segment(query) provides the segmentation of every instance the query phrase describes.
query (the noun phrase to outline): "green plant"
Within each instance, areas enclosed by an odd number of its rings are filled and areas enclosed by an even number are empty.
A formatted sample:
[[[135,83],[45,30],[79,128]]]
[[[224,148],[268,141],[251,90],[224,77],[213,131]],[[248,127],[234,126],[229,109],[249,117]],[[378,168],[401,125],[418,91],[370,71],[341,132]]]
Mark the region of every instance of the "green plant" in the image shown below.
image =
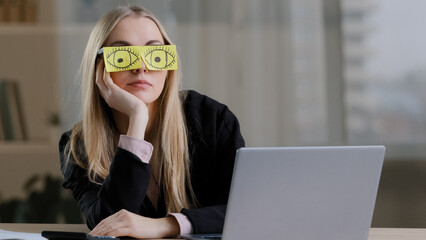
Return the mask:
[[[80,210],[72,197],[67,194],[68,192],[61,187],[60,182],[61,182],[60,178],[56,178],[49,175],[42,176],[38,175],[34,175],[27,180],[23,187],[27,195],[27,199],[12,199],[0,204],[0,222],[29,223],[56,223],[63,220],[66,223],[83,223],[83,219]],[[36,190],[35,187],[40,181],[44,184],[41,190]]]
[[[58,126],[60,123],[60,118],[59,114],[60,113],[54,112],[50,114],[48,118],[48,121],[50,125],[54,126]]]

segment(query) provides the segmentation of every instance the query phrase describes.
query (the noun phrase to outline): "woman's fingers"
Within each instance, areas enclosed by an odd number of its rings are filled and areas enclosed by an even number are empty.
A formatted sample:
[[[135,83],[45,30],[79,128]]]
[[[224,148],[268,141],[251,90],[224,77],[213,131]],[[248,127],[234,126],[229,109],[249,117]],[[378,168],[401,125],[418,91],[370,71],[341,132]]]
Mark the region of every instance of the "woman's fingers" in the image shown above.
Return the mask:
[[[110,75],[110,73],[105,70],[105,69],[104,67],[104,71],[103,73],[105,85],[109,88],[112,88],[116,86],[113,81]]]
[[[119,229],[123,228],[125,226],[125,222],[120,219],[119,214],[119,212],[108,217],[103,220],[89,233],[90,235],[105,236],[119,236],[117,235],[112,235],[112,233]]]
[[[101,61],[100,61],[96,69],[96,85],[97,85],[101,95],[105,98],[105,95],[108,90],[107,86],[105,85],[104,76],[104,63]]]
[[[112,229],[104,235],[107,236],[113,236],[117,237],[124,236],[131,236],[133,235],[131,229],[127,227],[122,227],[124,228],[118,228]]]
[[[105,236],[131,236],[135,234],[132,231],[132,216],[133,214],[125,210],[120,210],[120,211],[108,217],[103,220],[89,233],[90,235]]]
[[[106,71],[103,63],[100,63],[96,71],[96,85],[97,85],[101,95],[110,107],[115,108],[117,107],[117,98],[122,98],[121,94],[127,94],[115,84],[112,79],[109,72]],[[119,110],[121,109],[116,109]]]
[[[106,236],[113,236],[117,237],[122,236],[126,236],[138,238],[160,238],[168,236],[173,236],[179,234],[179,225],[174,217],[169,217],[158,219],[154,219],[141,216],[123,209],[100,222],[89,234],[93,235]]]

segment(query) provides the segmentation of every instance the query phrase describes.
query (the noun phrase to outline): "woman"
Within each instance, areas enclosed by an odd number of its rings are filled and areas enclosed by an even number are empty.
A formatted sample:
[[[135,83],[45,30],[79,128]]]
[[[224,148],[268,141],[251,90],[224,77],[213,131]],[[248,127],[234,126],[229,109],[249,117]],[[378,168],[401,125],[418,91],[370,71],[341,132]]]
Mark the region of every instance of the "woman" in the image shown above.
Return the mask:
[[[133,6],[116,8],[100,19],[94,28],[89,39],[82,62],[82,72],[83,119],[68,132],[63,134],[59,144],[61,167],[64,178],[63,186],[71,190],[86,218],[87,223],[93,235],[125,236],[157,238],[192,233],[222,232],[236,150],[244,145],[237,119],[226,106],[194,91],[178,92],[180,74],[178,70],[148,70],[145,59],[139,68],[130,70],[111,72],[105,71],[106,54],[99,54],[104,47],[121,46],[173,45],[159,22],[149,11]]]

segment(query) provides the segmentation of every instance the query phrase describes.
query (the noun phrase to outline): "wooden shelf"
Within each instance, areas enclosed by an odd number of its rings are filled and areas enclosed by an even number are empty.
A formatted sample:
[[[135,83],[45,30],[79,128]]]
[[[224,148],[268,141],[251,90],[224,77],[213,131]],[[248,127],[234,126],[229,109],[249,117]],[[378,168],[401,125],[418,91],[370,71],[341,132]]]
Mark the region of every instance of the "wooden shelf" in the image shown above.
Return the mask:
[[[44,142],[28,141],[20,141],[10,142],[0,141],[0,155],[5,154],[50,154],[58,152],[58,144],[56,143]]]
[[[52,35],[58,34],[60,35],[84,33],[90,33],[95,24],[49,24],[51,25],[46,24],[28,23],[0,23],[0,36],[5,35],[19,35],[23,36]]]

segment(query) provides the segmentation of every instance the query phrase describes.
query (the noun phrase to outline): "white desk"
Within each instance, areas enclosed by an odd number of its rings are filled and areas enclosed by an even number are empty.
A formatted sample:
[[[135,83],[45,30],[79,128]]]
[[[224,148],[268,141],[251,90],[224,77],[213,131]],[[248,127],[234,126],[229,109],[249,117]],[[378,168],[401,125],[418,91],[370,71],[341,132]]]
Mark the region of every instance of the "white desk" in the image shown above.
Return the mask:
[[[372,228],[369,236],[369,240],[426,240],[426,229],[402,228]],[[59,231],[67,231],[84,232],[88,232],[89,230],[86,225],[82,224],[16,224],[0,223],[0,229],[8,231],[26,232],[35,233],[39,233],[44,230]]]

